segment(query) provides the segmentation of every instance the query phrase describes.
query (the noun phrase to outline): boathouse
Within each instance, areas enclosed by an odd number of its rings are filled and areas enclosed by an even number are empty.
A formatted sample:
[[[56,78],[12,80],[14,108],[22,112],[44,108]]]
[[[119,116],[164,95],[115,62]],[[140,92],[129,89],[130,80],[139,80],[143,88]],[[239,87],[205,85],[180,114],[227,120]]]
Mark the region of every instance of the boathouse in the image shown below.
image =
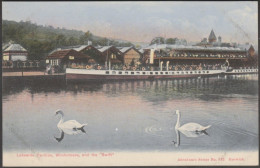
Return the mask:
[[[115,65],[121,65],[123,64],[122,53],[121,51],[114,46],[104,46],[100,47],[95,47],[100,51],[98,52],[102,53],[102,58],[101,56],[102,64],[103,64],[107,67]]]
[[[76,68],[77,67],[81,68],[85,67],[88,63],[88,61],[90,58],[88,55],[84,54],[73,49],[67,49],[63,50],[59,50],[54,52],[47,56],[46,61],[46,63],[51,65],[54,66],[59,66],[65,69],[67,67],[72,67]]]
[[[8,46],[7,44],[3,50],[3,61],[26,61],[27,59],[28,53],[26,49],[19,44],[8,44]]]
[[[140,64],[140,60],[142,55],[143,54],[139,52],[136,48],[132,47],[118,47],[118,48],[122,53],[122,58],[123,64],[127,66],[132,65],[136,65]]]

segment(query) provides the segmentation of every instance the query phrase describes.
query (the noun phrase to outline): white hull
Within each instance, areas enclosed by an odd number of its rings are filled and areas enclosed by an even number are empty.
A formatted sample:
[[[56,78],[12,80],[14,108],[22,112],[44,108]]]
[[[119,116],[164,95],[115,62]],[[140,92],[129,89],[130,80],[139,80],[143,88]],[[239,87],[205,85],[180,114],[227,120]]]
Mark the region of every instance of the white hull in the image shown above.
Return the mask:
[[[131,71],[125,70],[127,71],[121,70],[97,70],[79,69],[75,69],[67,68],[66,71],[66,79],[73,79],[98,80],[102,80],[115,79],[113,80],[122,79],[148,79],[179,78],[197,77],[202,76],[208,76],[220,74],[224,74],[227,70],[194,70],[174,71],[135,71],[129,70]]]

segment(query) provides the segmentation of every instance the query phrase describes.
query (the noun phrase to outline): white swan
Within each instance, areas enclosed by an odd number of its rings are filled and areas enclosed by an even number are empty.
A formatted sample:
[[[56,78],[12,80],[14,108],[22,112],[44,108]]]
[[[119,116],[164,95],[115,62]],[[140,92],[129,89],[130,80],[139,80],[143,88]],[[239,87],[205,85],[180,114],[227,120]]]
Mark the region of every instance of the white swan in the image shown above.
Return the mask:
[[[60,109],[58,110],[57,110],[55,115],[61,114],[61,118],[58,124],[57,125],[57,126],[61,133],[61,137],[60,138],[56,138],[55,136],[55,138],[59,143],[64,137],[64,133],[71,135],[79,134],[82,133],[86,133],[84,129],[84,126],[88,125],[86,124],[81,124],[75,120],[69,120],[65,122],[64,121],[63,116],[64,118],[64,114]]]
[[[209,125],[205,127],[200,125],[201,124],[195,123],[188,123],[181,126],[180,125],[180,114],[179,110],[176,110],[176,114],[178,115],[177,122],[175,128],[175,129],[180,131],[183,132],[205,132],[206,130],[207,129],[211,127],[211,125]]]

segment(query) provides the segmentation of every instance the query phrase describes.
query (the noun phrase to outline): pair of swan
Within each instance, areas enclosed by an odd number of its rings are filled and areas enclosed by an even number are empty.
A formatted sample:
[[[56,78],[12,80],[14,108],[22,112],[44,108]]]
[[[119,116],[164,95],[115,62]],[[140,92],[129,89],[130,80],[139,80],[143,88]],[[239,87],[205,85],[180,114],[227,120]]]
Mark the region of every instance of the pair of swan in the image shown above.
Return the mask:
[[[55,115],[61,115],[61,118],[58,124],[57,125],[58,128],[61,133],[61,137],[60,138],[54,137],[59,143],[64,137],[64,133],[71,135],[79,134],[82,133],[86,133],[85,129],[84,131],[84,126],[88,125],[86,124],[81,124],[75,120],[69,120],[65,122],[64,121],[63,116],[64,118],[64,114],[61,110],[57,110]]]
[[[190,137],[197,137],[205,134],[208,135],[206,131],[207,129],[211,127],[211,125],[205,126],[203,126],[197,123],[187,123],[181,126],[180,125],[180,118],[181,116],[179,110],[176,110],[177,120],[175,127],[175,129],[177,136],[177,142],[173,141],[176,147],[178,147],[180,143],[180,137],[179,132],[182,132],[185,136]]]

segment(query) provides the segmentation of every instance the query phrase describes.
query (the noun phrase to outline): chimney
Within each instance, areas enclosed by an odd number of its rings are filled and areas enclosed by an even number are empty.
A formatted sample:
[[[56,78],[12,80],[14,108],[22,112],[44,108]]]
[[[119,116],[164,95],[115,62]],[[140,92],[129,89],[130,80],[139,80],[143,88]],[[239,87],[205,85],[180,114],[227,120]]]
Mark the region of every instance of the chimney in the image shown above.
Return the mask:
[[[88,45],[92,45],[92,41],[88,41]]]

